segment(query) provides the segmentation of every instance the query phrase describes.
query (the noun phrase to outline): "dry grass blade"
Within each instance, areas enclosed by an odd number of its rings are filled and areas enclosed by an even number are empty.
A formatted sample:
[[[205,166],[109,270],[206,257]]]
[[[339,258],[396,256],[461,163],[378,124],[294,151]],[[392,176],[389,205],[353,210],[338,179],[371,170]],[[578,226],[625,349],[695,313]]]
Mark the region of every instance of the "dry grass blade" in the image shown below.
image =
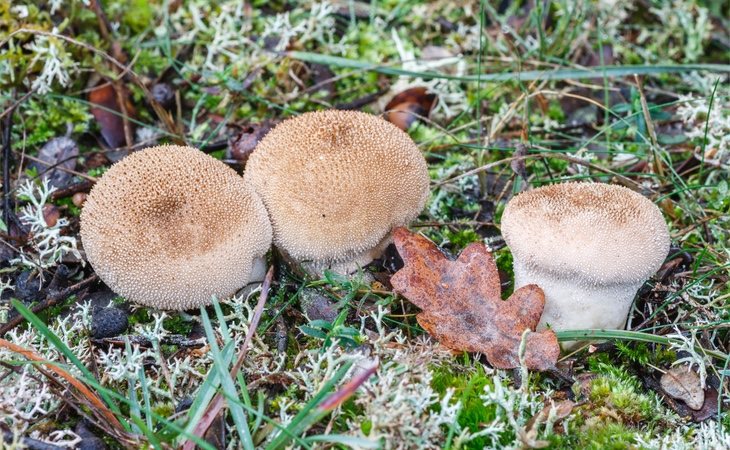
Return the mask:
[[[123,430],[122,426],[119,422],[116,417],[106,406],[96,394],[92,392],[89,388],[65,370],[58,366],[46,360],[33,351],[0,338],[0,346],[25,357],[29,360],[44,365],[50,371],[64,379],[76,389],[88,402],[94,408],[93,412],[101,415],[103,419],[113,426],[118,430]]]

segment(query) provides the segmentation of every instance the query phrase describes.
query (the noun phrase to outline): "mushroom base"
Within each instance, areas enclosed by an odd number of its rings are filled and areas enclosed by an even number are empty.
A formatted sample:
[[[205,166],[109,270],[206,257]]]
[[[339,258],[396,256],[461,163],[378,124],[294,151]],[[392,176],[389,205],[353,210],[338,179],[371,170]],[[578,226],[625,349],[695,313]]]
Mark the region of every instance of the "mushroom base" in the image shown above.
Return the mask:
[[[259,284],[263,282],[266,276],[267,270],[267,263],[265,257],[258,257],[253,259],[251,274],[250,273],[248,284]]]
[[[528,284],[536,284],[542,288],[545,294],[546,304],[537,329],[544,329],[549,325],[552,330],[598,329],[623,329],[634,297],[644,281],[624,284],[602,285],[597,285],[577,277],[558,279],[556,275],[529,268],[516,262],[514,266],[515,280],[515,289]]]
[[[307,272],[318,277],[322,277],[325,271],[328,270],[340,275],[347,276],[351,275],[367,265],[377,258],[381,257],[387,247],[392,241],[392,233],[388,233],[375,247],[359,254],[349,259],[329,261],[314,261],[302,262],[301,265]]]

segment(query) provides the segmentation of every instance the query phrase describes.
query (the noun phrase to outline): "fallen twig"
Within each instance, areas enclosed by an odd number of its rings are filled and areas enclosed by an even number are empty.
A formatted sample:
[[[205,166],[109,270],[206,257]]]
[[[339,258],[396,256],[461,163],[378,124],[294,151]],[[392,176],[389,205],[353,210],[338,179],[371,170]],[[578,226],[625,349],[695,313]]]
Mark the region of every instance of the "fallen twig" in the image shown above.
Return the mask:
[[[95,183],[93,180],[86,180],[72,184],[61,189],[54,191],[51,195],[51,200],[56,201],[56,200],[72,196],[79,192],[88,192]]]
[[[11,130],[13,109],[11,109],[9,113],[5,118],[3,125],[3,220],[7,227],[10,223],[11,204],[10,193],[10,180],[9,171],[11,148]]]

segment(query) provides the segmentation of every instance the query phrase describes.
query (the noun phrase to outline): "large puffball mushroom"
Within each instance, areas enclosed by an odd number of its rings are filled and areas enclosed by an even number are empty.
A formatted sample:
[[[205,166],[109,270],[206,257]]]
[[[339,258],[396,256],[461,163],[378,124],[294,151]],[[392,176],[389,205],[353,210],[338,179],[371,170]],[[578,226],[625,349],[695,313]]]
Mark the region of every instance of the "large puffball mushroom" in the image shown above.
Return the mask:
[[[586,329],[620,329],[624,327],[631,304],[640,286],[658,270],[668,254],[670,242],[668,230],[660,211],[650,200],[625,187],[596,183],[565,183],[543,187],[518,195],[509,202],[502,217],[502,233],[512,252],[514,261],[515,289],[528,284],[538,284],[546,295],[546,304],[539,327],[549,326],[557,330]]]
[[[274,230],[274,244],[289,257],[302,263],[307,270],[318,273],[326,269],[345,274],[353,272],[379,256],[390,241],[391,229],[408,223],[420,214],[429,194],[429,177],[425,160],[418,148],[406,133],[381,118],[361,112],[332,110],[305,114],[280,123],[261,140],[248,161],[243,177],[253,185],[265,204]]]
[[[87,258],[98,275],[113,291],[131,301],[160,309],[183,310],[210,304],[212,296],[225,299],[251,281],[252,270],[270,248],[273,233],[264,205],[252,189],[236,172],[217,160],[193,148],[169,145],[150,148],[131,154],[110,168],[91,190],[81,214],[81,237]]]

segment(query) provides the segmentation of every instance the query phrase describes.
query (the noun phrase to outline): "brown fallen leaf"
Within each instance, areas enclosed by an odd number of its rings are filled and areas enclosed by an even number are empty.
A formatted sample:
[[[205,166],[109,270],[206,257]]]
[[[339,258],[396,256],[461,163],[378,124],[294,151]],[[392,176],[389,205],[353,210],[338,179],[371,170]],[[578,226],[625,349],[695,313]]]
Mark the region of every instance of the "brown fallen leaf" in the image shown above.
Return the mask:
[[[705,399],[701,408],[697,410],[690,409],[690,416],[693,421],[699,423],[717,416],[718,408],[717,410],[719,391],[710,385],[704,392]]]
[[[507,301],[501,301],[498,271],[494,260],[484,244],[474,243],[465,248],[456,261],[449,260],[429,239],[399,227],[394,232],[394,242],[404,262],[404,267],[392,276],[391,282],[395,291],[423,310],[417,317],[419,324],[430,334],[447,347],[456,350],[483,353],[494,367],[504,369],[519,367],[519,348],[524,330],[534,330],[541,317],[545,301],[543,291],[537,285],[527,285],[515,291]],[[526,338],[525,363],[530,370],[546,370],[555,366],[559,353],[559,345],[555,333],[551,330],[530,333]]]
[[[229,139],[226,155],[227,159],[234,159],[245,164],[248,158],[260,141],[276,124],[274,121],[265,120],[260,123],[255,124],[251,124],[243,129],[239,134]]]
[[[544,448],[550,445],[549,441],[539,440],[537,438],[540,426],[548,422],[552,415],[553,424],[569,416],[577,404],[570,400],[562,400],[555,402],[551,400],[549,405],[545,405],[543,409],[529,420],[523,429],[519,430],[518,435],[524,447],[531,448]]]
[[[103,83],[89,92],[89,101],[92,105],[90,110],[100,128],[103,139],[110,148],[115,149],[123,146],[127,143],[123,113],[125,109],[128,116],[134,116],[134,108],[127,96],[123,94],[120,98],[125,98],[124,110],[119,104],[117,92],[111,83]],[[107,155],[112,162],[116,162],[128,153],[122,150],[117,152],[109,152]],[[129,123],[130,131],[128,132],[133,133],[133,123]]]
[[[660,384],[663,390],[671,397],[685,402],[692,410],[700,410],[704,404],[705,398],[705,393],[702,387],[698,374],[684,366],[673,367],[663,374],[660,380]]]
[[[428,93],[426,87],[414,87],[401,92],[394,96],[385,107],[385,119],[397,126],[403,130],[407,130],[413,123],[421,117],[428,117],[436,101],[436,94]]]

